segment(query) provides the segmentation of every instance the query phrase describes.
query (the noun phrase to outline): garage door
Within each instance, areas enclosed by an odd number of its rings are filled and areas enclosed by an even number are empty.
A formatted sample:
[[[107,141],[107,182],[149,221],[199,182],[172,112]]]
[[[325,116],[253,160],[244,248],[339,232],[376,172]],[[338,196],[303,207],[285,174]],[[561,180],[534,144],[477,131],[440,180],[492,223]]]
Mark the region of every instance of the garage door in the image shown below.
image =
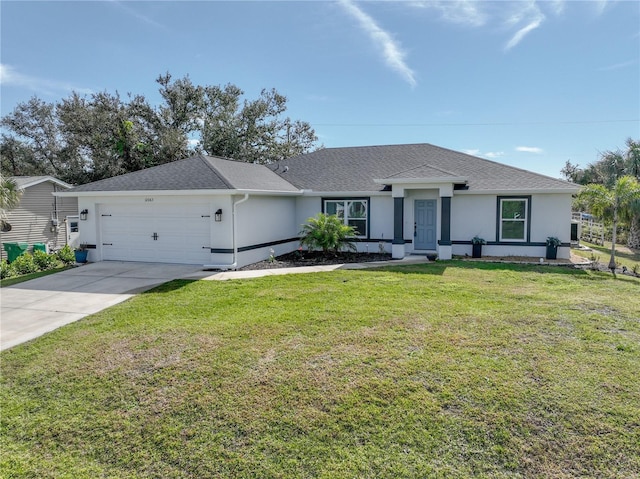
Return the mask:
[[[210,262],[211,228],[211,207],[207,203],[175,205],[152,203],[136,204],[100,205],[100,231],[103,260],[113,260],[193,264],[206,264]]]

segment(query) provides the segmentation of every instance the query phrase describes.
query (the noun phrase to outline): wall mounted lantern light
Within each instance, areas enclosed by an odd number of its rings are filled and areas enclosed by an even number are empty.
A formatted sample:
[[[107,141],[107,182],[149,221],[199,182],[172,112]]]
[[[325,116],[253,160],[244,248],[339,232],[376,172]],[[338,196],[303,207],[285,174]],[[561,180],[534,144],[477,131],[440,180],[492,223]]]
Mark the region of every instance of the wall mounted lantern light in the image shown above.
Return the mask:
[[[221,222],[222,218],[222,209],[219,208],[215,213],[215,221],[217,222]]]
[[[88,209],[85,209],[80,212],[80,220],[87,220],[88,213]]]

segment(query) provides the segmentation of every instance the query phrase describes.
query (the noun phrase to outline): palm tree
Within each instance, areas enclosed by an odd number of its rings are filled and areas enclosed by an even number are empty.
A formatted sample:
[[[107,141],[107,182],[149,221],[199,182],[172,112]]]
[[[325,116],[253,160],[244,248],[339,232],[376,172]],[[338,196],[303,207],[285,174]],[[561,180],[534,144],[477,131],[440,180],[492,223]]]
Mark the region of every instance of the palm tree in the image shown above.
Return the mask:
[[[627,149],[625,153],[625,166],[626,174],[633,176],[640,181],[640,141],[635,141],[629,137],[626,141]],[[632,208],[632,213],[629,217],[629,232],[627,242],[628,247],[636,249],[640,249],[640,200]]]
[[[335,215],[331,215],[320,213],[314,217],[308,218],[307,222],[300,233],[300,245],[307,246],[310,250],[317,249],[322,249],[323,254],[327,255],[331,251],[335,253],[344,248],[354,251],[356,251],[356,247],[353,241],[356,237],[356,232],[354,227],[345,225],[342,219]]]
[[[585,201],[589,206],[593,214],[601,218],[608,218],[612,220],[612,242],[611,255],[608,267],[615,275],[615,248],[617,236],[617,228],[619,219],[629,218],[633,216],[636,208],[640,207],[640,184],[637,179],[629,175],[618,178],[613,187],[608,188],[600,184],[591,184],[584,186],[578,196],[580,199]]]
[[[640,141],[635,141],[631,138],[626,139],[626,145],[627,149],[624,154],[625,158],[625,166],[626,174],[633,176],[640,181]]]
[[[0,226],[4,227],[7,218],[6,213],[10,210],[16,207],[19,203],[22,192],[14,180],[5,176],[0,173]]]

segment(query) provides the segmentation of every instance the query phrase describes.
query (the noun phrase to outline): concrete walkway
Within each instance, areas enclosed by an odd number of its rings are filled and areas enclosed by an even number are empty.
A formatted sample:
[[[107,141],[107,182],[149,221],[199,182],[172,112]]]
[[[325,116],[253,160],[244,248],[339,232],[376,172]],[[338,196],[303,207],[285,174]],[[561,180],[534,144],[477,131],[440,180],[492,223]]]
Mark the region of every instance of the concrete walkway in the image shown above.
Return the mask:
[[[140,293],[173,279],[214,280],[242,279],[273,275],[310,273],[340,269],[359,269],[398,264],[412,264],[428,262],[425,257],[415,256],[393,261],[260,270],[219,272],[203,271],[199,265],[184,265],[109,261],[89,264],[58,273],[0,289],[0,350],[4,350],[35,338],[70,323],[124,301]]]

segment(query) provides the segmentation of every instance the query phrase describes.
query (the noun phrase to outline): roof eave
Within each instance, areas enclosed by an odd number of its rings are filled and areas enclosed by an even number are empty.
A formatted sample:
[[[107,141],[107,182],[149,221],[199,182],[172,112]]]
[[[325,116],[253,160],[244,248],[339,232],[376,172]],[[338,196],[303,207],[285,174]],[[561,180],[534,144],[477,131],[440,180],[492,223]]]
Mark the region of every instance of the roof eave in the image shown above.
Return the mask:
[[[373,181],[378,184],[390,185],[399,184],[435,184],[468,183],[468,177],[455,176],[450,177],[435,177],[413,178],[394,178],[374,179]]]
[[[457,195],[476,195],[480,194],[503,195],[541,194],[576,194],[581,188],[521,188],[519,189],[482,189],[456,190],[453,192]]]
[[[380,190],[362,190],[358,191],[348,190],[328,191],[324,190],[302,189],[301,192],[303,196],[337,197],[354,197],[377,196],[391,196],[391,190],[386,191]]]
[[[287,191],[283,190],[237,189],[196,189],[192,190],[129,190],[106,191],[76,191],[54,192],[54,196],[67,197],[82,197],[105,196],[109,197],[122,196],[151,196],[155,195],[162,196],[199,196],[203,195],[212,196],[222,196],[238,194],[257,194],[267,196],[271,196],[275,195],[282,196],[294,196],[302,194],[302,190]]]

